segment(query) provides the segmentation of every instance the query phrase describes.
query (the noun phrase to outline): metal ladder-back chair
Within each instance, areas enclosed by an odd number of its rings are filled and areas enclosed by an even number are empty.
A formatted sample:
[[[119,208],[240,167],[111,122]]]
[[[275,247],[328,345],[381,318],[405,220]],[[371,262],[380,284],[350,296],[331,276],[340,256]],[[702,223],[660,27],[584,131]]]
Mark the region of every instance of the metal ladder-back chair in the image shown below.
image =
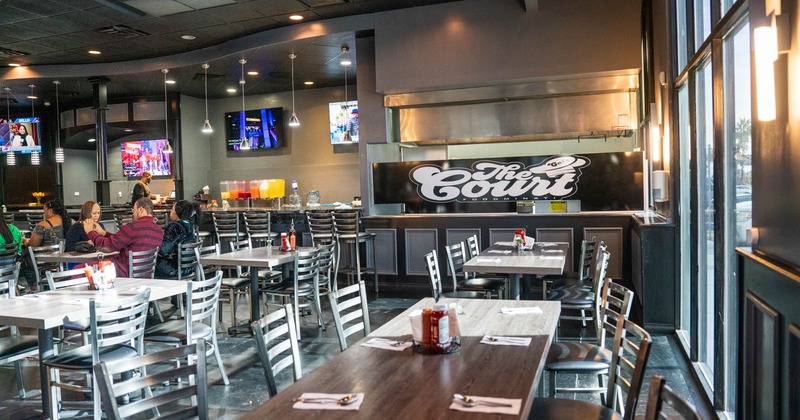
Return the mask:
[[[57,419],[61,408],[60,393],[56,389],[63,389],[81,392],[92,392],[95,418],[100,418],[100,398],[98,384],[95,378],[92,388],[69,383],[61,382],[61,372],[66,371],[92,374],[94,365],[102,361],[125,360],[144,354],[143,349],[142,336],[146,319],[150,288],[139,294],[116,299],[108,298],[101,301],[93,299],[89,301],[90,317],[90,344],[63,352],[40,361],[47,369],[48,392],[51,404],[50,410],[51,418]],[[152,395],[148,387],[145,391],[146,396]]]
[[[119,231],[125,223],[126,224],[131,223],[133,219],[131,214],[127,214],[123,215],[118,213],[114,215],[114,220],[116,227],[117,231]]]
[[[186,297],[188,304],[185,319],[181,320],[170,320],[153,326],[146,329],[144,335],[145,342],[165,344],[176,346],[185,345],[201,338],[206,340],[206,355],[214,354],[225,386],[230,384],[219,352],[216,330],[216,312],[218,308],[218,304],[222,275],[220,270],[213,278],[206,280],[195,280],[187,283],[187,290]]]
[[[28,223],[29,227],[29,230],[32,232],[37,224],[43,221],[44,219],[44,214],[42,213],[25,213],[26,219]]]
[[[51,271],[46,272],[46,276],[49,290],[57,290],[68,287],[79,286],[84,286],[88,287],[89,281],[83,268],[79,268],[71,270],[55,272]],[[71,319],[64,323],[61,329],[80,334],[81,338],[80,344],[84,345],[89,342],[88,337],[90,330],[90,320],[87,318],[83,319]],[[63,332],[59,332],[63,344],[67,339],[63,337]]]
[[[701,420],[702,418],[693,405],[682,397],[666,384],[666,380],[657,374],[650,378],[650,384],[648,392],[647,408],[644,420],[670,419],[693,420]]]
[[[567,287],[555,290],[548,294],[547,300],[556,301],[560,301],[562,306],[562,312],[560,316],[560,320],[576,320],[581,322],[582,327],[586,327],[588,321],[593,321],[595,316],[595,311],[600,301],[600,296],[605,278],[608,262],[611,254],[605,251],[605,246],[601,245],[601,250],[596,259],[592,284],[592,288],[588,290],[582,287]],[[579,315],[575,315],[576,311]]]
[[[33,269],[32,271],[35,276],[37,286],[45,285],[47,280],[43,279],[44,275],[47,271],[62,271],[63,267],[62,263],[45,263],[37,261],[37,256],[41,256],[43,254],[50,254],[63,252],[63,241],[57,244],[35,247],[29,247],[28,249],[29,257],[31,261]]]
[[[332,290],[337,290],[338,288],[332,277],[334,265],[334,251],[335,243],[328,243],[330,244],[318,245],[317,247],[319,251],[319,287],[321,290],[321,295],[326,295]]]
[[[338,280],[338,272],[342,271],[348,278],[348,284],[352,283],[353,275],[359,283],[363,274],[374,274],[375,292],[378,293],[378,278],[375,255],[375,233],[361,231],[361,220],[359,211],[337,211],[332,214],[337,245],[335,262],[337,267],[335,276]],[[360,248],[361,243],[365,245],[365,253],[366,259],[364,268],[361,263]],[[341,267],[341,251],[344,247],[347,265]]]
[[[175,279],[181,281],[192,281],[200,278],[198,272],[202,268],[199,264],[199,249],[202,243],[199,240],[198,242],[184,243],[178,245],[177,262],[177,274]],[[177,300],[181,318],[185,316],[183,306],[184,300],[179,296]]]
[[[260,359],[267,383],[270,397],[275,396],[278,392],[275,376],[287,367],[292,366],[295,382],[302,377],[302,372],[297,333],[291,304],[286,304],[280,309],[266,315],[260,319],[252,322],[250,327],[257,344]],[[290,350],[290,354],[285,354],[286,350]]]
[[[313,246],[317,246],[322,244],[335,243],[334,225],[333,223],[332,212],[321,210],[306,211],[306,217]]]
[[[129,259],[128,276],[131,278],[142,278],[153,279],[155,274],[155,268],[157,261],[157,257],[159,248],[153,248],[152,250],[142,251],[131,251],[127,254]],[[156,300],[150,302],[150,306],[152,307],[155,314],[158,318],[160,322],[164,322],[163,316],[158,303]]]
[[[433,297],[437,302],[441,297],[454,298],[460,298],[485,299],[489,297],[487,292],[481,291],[463,291],[443,292],[441,278],[436,250],[433,250],[424,256],[425,263],[431,284]]]
[[[616,331],[616,323],[619,318],[628,318],[633,300],[634,293],[623,286],[608,280],[603,288],[602,299],[598,314],[595,318],[595,327],[597,338],[597,344],[561,341],[552,343],[547,355],[545,366],[549,381],[549,393],[551,397],[560,392],[577,393],[605,393],[603,378],[607,373],[611,362],[611,351],[606,345],[606,338],[612,339]],[[595,374],[598,378],[598,387],[578,387],[556,388],[556,376],[563,373],[572,374]]]
[[[562,275],[547,275],[539,277],[550,287],[543,288],[543,292],[561,289],[567,287],[581,287],[587,289],[591,289],[592,285],[593,269],[593,262],[595,262],[600,249],[597,245],[597,241],[595,237],[590,240],[583,240],[581,243],[581,252],[578,264],[578,271],[574,272],[566,273]]]
[[[6,224],[10,225],[14,223],[14,214],[12,213],[3,213],[3,217]]]
[[[14,242],[7,244],[0,244],[0,267],[13,266],[16,262],[17,257],[20,243],[18,242]]]
[[[225,244],[229,244],[232,242],[236,242],[245,238],[245,233],[240,230],[239,221],[239,214],[236,212],[214,211],[212,214],[212,218],[215,230],[216,242],[220,244],[222,252],[226,252],[227,249],[234,249],[229,245],[226,248]]]
[[[463,241],[455,244],[450,245],[445,248],[448,266],[450,272],[454,291],[462,290],[477,291],[485,292],[492,296],[502,299],[507,299],[507,279],[501,278],[480,277],[470,276],[470,274],[463,271],[463,266],[468,258],[466,255],[466,249]],[[460,276],[464,276],[462,280],[457,279]]]
[[[244,213],[243,217],[247,236],[250,241],[251,247],[269,246],[273,244],[278,234],[271,231],[271,213],[267,211],[252,211]]]
[[[26,398],[21,365],[21,361],[28,357],[33,357],[38,355],[38,338],[34,335],[20,335],[17,327],[13,326],[6,327],[0,325],[0,331],[7,330],[0,339],[0,365],[14,364],[17,382],[19,399],[25,399]],[[5,299],[14,299],[16,292],[18,275],[19,271],[19,263],[12,263],[14,264],[0,266],[0,300]]]
[[[617,321],[612,351],[612,358],[609,371],[607,395],[603,405],[594,404],[585,401],[556,398],[536,398],[531,409],[529,418],[534,420],[560,418],[558,419],[619,418],[615,411],[623,415],[624,420],[630,420],[634,418],[635,410],[642,384],[651,344],[651,336],[642,328],[630,321],[620,317]]]
[[[299,316],[300,308],[306,306],[313,305],[317,313],[318,325],[324,330],[326,329],[321,313],[321,309],[319,293],[319,265],[318,250],[315,249],[310,251],[296,251],[295,254],[293,278],[284,280],[283,282],[263,288],[262,292],[268,295],[277,296],[284,298],[291,297],[293,305],[298,337],[301,335],[299,327]],[[303,298],[311,302],[301,305],[299,299]]]
[[[146,411],[157,410],[158,417],[171,418],[196,418],[202,420],[208,419],[207,374],[205,348],[205,340],[201,339],[188,345],[173,348],[128,359],[111,362],[101,362],[93,367],[102,399],[104,411],[108,420],[118,420],[130,418],[138,418]],[[135,404],[117,405],[117,399],[131,392],[146,390],[151,384],[181,379],[186,378],[189,385],[171,388],[153,397],[137,400]],[[163,370],[155,366],[166,364],[173,360],[188,359],[196,359],[195,363],[173,369]],[[124,381],[114,382],[114,376],[130,371],[139,371],[143,374]],[[154,367],[151,374],[144,374],[149,367]]]
[[[371,332],[368,305],[365,288],[365,283],[362,281],[358,283],[332,292],[328,296],[340,345],[341,352],[347,349],[347,337],[359,331],[363,331],[365,337]]]

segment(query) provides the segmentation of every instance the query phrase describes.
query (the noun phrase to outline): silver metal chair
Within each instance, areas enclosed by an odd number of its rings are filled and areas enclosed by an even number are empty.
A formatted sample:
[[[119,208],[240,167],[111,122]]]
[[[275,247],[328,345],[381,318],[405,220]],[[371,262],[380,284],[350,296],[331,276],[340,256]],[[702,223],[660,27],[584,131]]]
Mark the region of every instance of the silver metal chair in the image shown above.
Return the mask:
[[[8,244],[0,244],[0,267],[3,267],[16,264],[17,258],[20,242],[13,242]]]
[[[558,392],[579,393],[604,393],[606,389],[603,383],[603,377],[607,374],[611,361],[611,351],[606,346],[606,338],[611,339],[615,333],[616,323],[619,318],[628,318],[633,300],[634,293],[623,286],[608,280],[603,288],[600,310],[595,318],[595,327],[597,338],[597,345],[583,342],[569,342],[561,341],[552,343],[548,352],[545,364],[545,370],[548,374],[549,384],[549,395],[553,398]],[[598,387],[574,387],[556,388],[557,374],[573,374],[595,374],[598,378]]]
[[[644,420],[668,419],[673,420],[679,419],[684,420],[701,420],[702,418],[693,405],[668,386],[665,379],[657,374],[650,378],[650,384],[648,392],[647,408]]]
[[[116,213],[118,214],[114,214],[114,221],[118,232],[121,229],[124,224],[131,223],[133,219],[132,218],[132,214],[127,214],[123,215]]]
[[[25,213],[26,219],[28,223],[30,231],[33,231],[36,225],[44,220],[44,214],[42,213]]]
[[[127,254],[129,259],[128,276],[131,278],[145,278],[150,279],[154,278],[155,268],[157,262],[158,248],[147,251],[131,251]],[[160,322],[164,322],[163,316],[158,303],[156,300],[149,302]]]
[[[539,277],[549,286],[542,289],[545,293],[548,290],[556,290],[568,287],[580,287],[591,290],[592,284],[591,280],[593,275],[593,263],[599,253],[600,249],[597,245],[596,237],[589,240],[583,240],[581,243],[581,252],[577,271],[563,274],[564,275],[548,275]]]
[[[230,384],[219,352],[216,331],[216,312],[218,308],[218,303],[222,276],[222,272],[217,272],[213,278],[206,280],[198,279],[187,283],[187,300],[189,306],[184,320],[170,320],[147,328],[144,334],[144,341],[177,346],[184,345],[200,338],[206,340],[207,349],[206,355],[214,354],[225,386]]]
[[[637,403],[651,344],[651,335],[633,322],[620,318],[617,322],[612,351],[612,358],[609,372],[607,396],[603,405],[599,405],[583,401],[577,400],[554,398],[536,398],[531,409],[529,419],[559,419],[572,418],[576,419],[599,418],[617,418],[616,411],[623,415],[625,420],[634,419],[635,409]]]
[[[576,320],[581,322],[584,329],[588,322],[593,322],[600,302],[600,296],[605,278],[610,253],[605,251],[605,247],[601,246],[602,250],[596,259],[593,279],[592,282],[592,288],[588,290],[582,287],[567,287],[555,290],[548,294],[547,300],[560,301],[562,306],[562,311],[559,320]]]
[[[295,251],[293,279],[284,279],[283,282],[262,288],[262,292],[268,295],[276,296],[284,298],[291,298],[293,305],[298,337],[301,335],[299,327],[299,316],[300,308],[313,305],[317,313],[318,324],[324,331],[326,327],[322,319],[319,292],[319,267],[318,250],[315,249],[310,251]],[[300,298],[306,299],[309,303],[300,304]]]
[[[35,247],[28,247],[28,254],[32,264],[31,267],[35,267],[31,271],[34,273],[37,285],[40,286],[45,284],[45,280],[43,278],[45,272],[52,271],[62,271],[64,266],[60,263],[44,263],[37,261],[37,256],[44,254],[49,254],[63,252],[63,241],[58,244]]]
[[[494,296],[500,299],[507,299],[507,279],[496,277],[477,277],[463,271],[463,266],[468,259],[464,242],[458,243],[446,246],[445,250],[454,290],[464,290],[488,292],[490,296]],[[463,276],[463,280],[459,280],[458,276]]]
[[[340,345],[341,352],[347,349],[347,337],[359,331],[363,331],[365,336],[371,332],[368,305],[364,281],[360,281],[359,283],[331,292],[328,296]]]
[[[245,212],[243,216],[247,236],[250,241],[252,247],[268,246],[273,244],[275,238],[279,235],[276,233],[271,231],[271,213],[267,211],[253,211],[249,212]]]
[[[7,330],[0,339],[0,365],[14,364],[17,382],[19,399],[26,399],[26,394],[23,379],[21,364],[22,360],[28,357],[34,357],[38,355],[38,338],[34,335],[21,335],[16,326],[0,326],[0,331]],[[13,263],[13,264],[0,266],[0,300],[5,299],[13,299],[16,293],[19,268],[19,263]]]
[[[9,225],[14,223],[14,214],[12,213],[3,213],[3,216],[5,223]]]
[[[116,299],[90,300],[90,344],[63,352],[57,355],[46,358],[40,362],[47,368],[48,391],[51,404],[50,410],[51,418],[58,418],[61,402],[59,389],[64,389],[79,392],[93,392],[94,418],[100,419],[100,398],[97,380],[94,377],[92,388],[60,381],[60,374],[65,371],[92,374],[94,365],[101,361],[124,360],[143,354],[142,336],[146,319],[150,289],[134,296]]]
[[[215,231],[216,242],[220,244],[222,252],[226,252],[227,249],[234,249],[229,246],[225,246],[226,243],[235,242],[246,238],[246,234],[241,231],[239,224],[239,216],[237,212],[225,212],[216,211],[211,213]]]
[[[260,319],[252,322],[250,327],[257,344],[260,359],[267,382],[270,397],[275,396],[278,392],[275,376],[284,369],[292,365],[295,382],[302,377],[301,360],[299,354],[299,348],[294,316],[291,304],[286,304],[280,309],[266,315]]]
[[[332,215],[337,245],[335,262],[337,267],[335,276],[338,280],[338,272],[343,272],[348,278],[348,284],[352,283],[353,275],[360,283],[362,274],[374,274],[375,292],[378,293],[378,277],[375,256],[375,240],[376,234],[362,231],[360,213],[359,211],[334,211]],[[361,265],[360,244],[365,244],[365,254],[366,258],[365,265]],[[341,249],[345,250],[347,264],[342,268]]]
[[[319,251],[319,281],[320,295],[327,295],[332,290],[338,290],[337,284],[333,281],[334,253],[335,243],[331,243],[319,245],[317,247]]]
[[[195,418],[203,420],[208,419],[207,375],[206,366],[205,341],[201,339],[189,345],[180,346],[157,352],[118,361],[97,363],[94,368],[106,418],[110,420],[119,420],[127,418]],[[132,404],[118,405],[117,399],[131,392],[147,390],[152,384],[174,380],[181,380],[186,378],[188,384],[166,390],[153,397],[146,397]],[[149,370],[154,373],[146,374],[148,368],[167,363],[173,360],[195,358],[195,363],[173,369],[164,370],[157,368]],[[142,371],[142,375],[114,383],[114,376],[137,370]],[[148,411],[155,412],[151,417],[145,417]]]
[[[335,241],[335,233],[333,220],[331,212],[322,210],[314,210],[305,212],[313,247],[323,244],[334,243]]]
[[[236,266],[232,275],[224,276],[221,281],[220,302],[229,302],[231,305],[231,327],[236,326],[236,314],[239,298],[244,295],[249,295],[250,283],[249,273],[243,273],[241,266]],[[201,257],[209,255],[220,255],[219,243],[199,248],[199,253]],[[225,271],[226,267],[211,265],[202,265],[203,279],[214,275],[218,271]],[[222,318],[222,311],[218,310],[218,320]]]
[[[437,302],[442,297],[454,298],[481,299],[485,299],[489,297],[487,292],[483,291],[459,291],[455,290],[451,292],[443,292],[442,287],[441,277],[438,260],[438,256],[435,249],[424,256],[425,264],[431,283],[432,295]]]

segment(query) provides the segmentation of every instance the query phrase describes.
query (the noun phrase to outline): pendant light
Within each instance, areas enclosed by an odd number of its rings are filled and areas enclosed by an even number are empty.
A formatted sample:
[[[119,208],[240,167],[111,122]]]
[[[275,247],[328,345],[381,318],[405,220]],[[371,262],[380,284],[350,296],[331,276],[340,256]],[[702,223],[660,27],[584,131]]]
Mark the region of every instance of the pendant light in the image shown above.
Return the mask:
[[[350,119],[348,109],[347,74],[348,68],[351,63],[349,60],[344,60],[340,63],[343,65],[344,69],[345,95],[344,112],[345,110],[345,130],[344,134],[342,138],[342,142],[352,142],[352,138],[349,129],[349,125]],[[346,47],[342,47],[342,54],[345,54],[350,50]]]
[[[168,109],[167,86],[167,73],[170,71],[167,69],[163,69],[161,70],[164,75],[164,89],[165,127],[165,140],[166,144],[162,151],[163,153],[168,154],[174,153],[171,147],[169,143],[168,128],[169,124],[168,115]]]
[[[295,57],[296,59],[296,54],[292,53],[289,56],[291,60],[291,74],[292,96],[292,113],[288,125],[292,127],[296,127],[300,125],[299,119],[297,117],[295,111],[295,93],[294,74],[293,65]]]
[[[242,135],[240,142],[240,150],[249,150],[250,146],[246,136],[245,128],[246,128],[245,104],[244,93],[245,80],[244,75],[244,65],[247,61],[244,59],[240,59],[239,62],[241,65],[241,78],[239,82],[242,96],[242,109],[240,117],[240,131]]]
[[[208,113],[208,104],[207,81],[207,70],[209,67],[209,63],[205,63],[201,66],[204,70],[204,79],[205,101],[205,121],[203,125],[202,132],[208,134],[212,133],[213,129],[210,123]]]
[[[30,84],[31,92],[30,96],[27,97],[31,99],[31,121],[33,122],[35,117],[34,102],[36,98],[34,94],[34,90],[35,86],[34,84]],[[31,152],[31,165],[40,165],[40,156],[39,152],[35,150]],[[27,134],[30,135],[30,133]]]
[[[55,153],[55,159],[57,163],[64,163],[64,150],[61,146],[60,133],[60,117],[59,94],[59,89],[60,81],[56,80],[52,82],[55,85],[56,93],[57,126],[56,146]]]
[[[5,86],[4,90],[6,91],[7,113],[7,123],[11,124],[10,113],[10,103],[9,101],[11,93],[11,88]],[[12,166],[16,164],[15,154],[11,151],[7,151],[6,160],[7,165]]]

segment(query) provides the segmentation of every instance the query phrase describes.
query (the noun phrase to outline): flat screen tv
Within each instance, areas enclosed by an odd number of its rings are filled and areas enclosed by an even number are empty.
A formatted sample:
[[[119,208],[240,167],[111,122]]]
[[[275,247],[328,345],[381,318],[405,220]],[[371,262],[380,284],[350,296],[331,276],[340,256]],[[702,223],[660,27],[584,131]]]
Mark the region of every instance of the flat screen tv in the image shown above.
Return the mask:
[[[283,119],[283,108],[266,108],[225,113],[226,147],[227,151],[239,151],[268,150],[285,146]]]
[[[357,143],[359,138],[358,128],[359,126],[357,101],[350,101],[346,102],[337,102],[329,103],[329,112],[330,136],[331,144],[346,144]],[[351,141],[345,141],[344,138],[345,131],[350,131]]]
[[[9,151],[25,154],[42,151],[41,142],[40,121],[38,117],[31,117],[29,118],[19,118],[11,122],[4,120],[0,120],[0,152],[5,153]]]
[[[166,145],[168,140],[162,139],[156,140],[143,140],[123,142],[120,144],[123,173],[125,177],[140,177],[144,171],[149,171],[154,176],[170,176],[171,172],[170,155],[162,152]]]

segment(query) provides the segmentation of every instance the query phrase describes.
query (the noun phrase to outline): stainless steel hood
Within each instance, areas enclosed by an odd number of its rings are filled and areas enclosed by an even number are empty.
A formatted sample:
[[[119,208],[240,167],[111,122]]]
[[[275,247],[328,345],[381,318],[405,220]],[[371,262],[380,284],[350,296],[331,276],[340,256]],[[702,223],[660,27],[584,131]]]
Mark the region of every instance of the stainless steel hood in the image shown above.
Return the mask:
[[[384,99],[385,106],[392,109],[392,132],[395,141],[419,145],[440,144],[462,144],[495,142],[552,140],[627,137],[635,136],[638,125],[637,99],[638,83],[638,69],[621,73],[585,75],[557,80],[538,81],[526,83],[388,95]]]

